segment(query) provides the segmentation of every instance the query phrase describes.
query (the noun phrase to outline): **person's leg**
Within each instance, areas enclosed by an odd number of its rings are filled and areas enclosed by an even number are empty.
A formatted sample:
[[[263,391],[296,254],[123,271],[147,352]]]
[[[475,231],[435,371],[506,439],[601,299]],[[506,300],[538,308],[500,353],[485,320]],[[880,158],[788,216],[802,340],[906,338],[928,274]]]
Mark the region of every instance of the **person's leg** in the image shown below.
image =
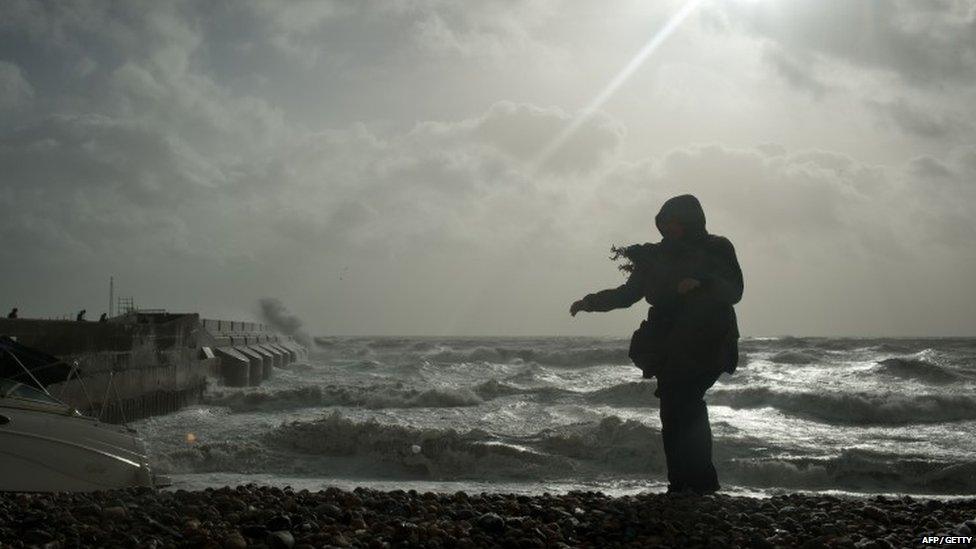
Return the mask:
[[[693,411],[694,394],[688,391],[693,388],[683,376],[672,374],[659,377],[661,431],[668,472],[669,490],[674,491],[693,487],[696,466],[690,461],[689,444],[694,424]]]
[[[669,491],[677,491],[685,488],[685,479],[681,471],[680,450],[678,446],[678,436],[683,428],[680,424],[681,414],[678,406],[679,402],[670,391],[663,390],[659,381],[661,433],[666,462]]]
[[[695,413],[691,415],[691,422],[688,427],[690,435],[688,439],[687,453],[690,462],[689,467],[693,469],[689,483],[693,489],[702,492],[716,492],[720,487],[712,459],[712,438],[706,404],[702,398],[695,403]]]
[[[668,470],[668,479],[672,490],[688,488],[703,492],[710,492],[719,489],[717,474],[711,459],[712,440],[706,405],[703,399],[704,392],[714,383],[714,379],[678,375],[659,379],[660,408],[663,440]]]
[[[704,394],[715,382],[718,376],[703,376],[698,379],[694,388],[695,399],[694,403],[695,413],[691,415],[693,424],[689,426],[689,431],[694,434],[690,442],[689,454],[698,457],[694,461],[696,467],[694,475],[695,479],[692,483],[694,489],[704,492],[710,492],[717,491],[720,487],[717,476],[717,472],[712,461],[712,436],[707,408],[704,398]]]

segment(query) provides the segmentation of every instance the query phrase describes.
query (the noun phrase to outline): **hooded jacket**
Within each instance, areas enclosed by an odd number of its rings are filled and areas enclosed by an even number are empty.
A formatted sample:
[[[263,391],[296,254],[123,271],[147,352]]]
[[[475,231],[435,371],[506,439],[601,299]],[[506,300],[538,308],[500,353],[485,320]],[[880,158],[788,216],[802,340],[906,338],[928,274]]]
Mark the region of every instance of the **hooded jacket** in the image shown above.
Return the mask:
[[[627,281],[621,286],[587,295],[584,299],[584,309],[590,311],[605,311],[628,307],[643,298],[651,305],[647,322],[638,332],[647,331],[642,337],[654,347],[655,363],[651,368],[657,373],[682,369],[717,375],[722,371],[733,373],[738,363],[738,329],[733,305],[740,301],[743,290],[742,273],[732,244],[727,238],[707,233],[705,215],[697,198],[687,194],[674,197],[664,203],[655,218],[655,224],[664,237],[661,242],[636,245],[628,248],[626,255],[633,263],[633,269]],[[684,230],[681,238],[668,238],[661,229],[670,220],[679,223]],[[678,283],[685,278],[697,279],[701,285],[681,296],[677,291]]]

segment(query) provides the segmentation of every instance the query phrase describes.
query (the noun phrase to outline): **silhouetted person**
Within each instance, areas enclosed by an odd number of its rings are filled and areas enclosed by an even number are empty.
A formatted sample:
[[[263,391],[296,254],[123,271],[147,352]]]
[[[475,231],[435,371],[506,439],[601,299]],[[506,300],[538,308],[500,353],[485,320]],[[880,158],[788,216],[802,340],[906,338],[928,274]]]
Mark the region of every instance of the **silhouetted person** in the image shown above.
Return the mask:
[[[7,318],[10,319],[17,319],[18,317],[18,309],[19,308],[15,307],[8,313]]]
[[[80,310],[76,317],[76,321],[85,321],[85,317],[86,311],[87,310],[84,309]]]
[[[660,413],[670,492],[689,490],[699,493],[715,492],[720,487],[712,459],[712,439],[704,395],[723,371],[733,373],[738,361],[738,329],[733,305],[741,299],[743,288],[742,274],[731,242],[726,238],[708,233],[705,228],[705,217],[699,201],[693,195],[681,195],[666,201],[654,221],[663,238],[660,243],[636,245],[615,252],[631,261],[623,268],[632,272],[624,285],[588,295],[572,305],[570,311],[574,316],[579,311],[607,311],[631,306],[643,297],[651,306],[647,319],[633,335],[630,355],[646,378],[657,376],[656,396],[660,399]]]
[[[99,318],[99,322],[107,322],[107,313],[102,313]]]

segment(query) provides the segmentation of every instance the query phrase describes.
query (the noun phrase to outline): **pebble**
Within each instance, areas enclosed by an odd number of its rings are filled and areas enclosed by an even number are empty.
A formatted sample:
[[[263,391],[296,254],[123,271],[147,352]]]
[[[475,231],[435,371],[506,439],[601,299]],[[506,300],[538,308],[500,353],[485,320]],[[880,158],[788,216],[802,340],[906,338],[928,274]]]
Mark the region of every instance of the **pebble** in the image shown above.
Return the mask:
[[[477,524],[483,529],[492,533],[501,533],[505,528],[505,521],[501,516],[496,513],[485,513],[477,518]]]
[[[537,496],[494,494],[383,492],[360,488],[351,492],[332,488],[316,492],[247,485],[198,491],[168,491],[125,490],[86,494],[0,494],[0,546],[25,547],[128,546],[151,547],[193,546],[232,549],[254,546],[290,549],[317,547],[478,547],[494,545],[513,547],[713,546],[774,547],[845,547],[878,548],[917,546],[924,535],[972,535],[976,530],[976,499],[934,500],[872,496],[868,498],[791,494],[762,499],[725,495],[673,497],[653,493],[614,498],[594,491]]]
[[[324,503],[315,507],[314,512],[320,515],[326,515],[330,517],[337,517],[341,516],[343,512],[341,508],[335,504],[329,503]]]
[[[288,531],[276,531],[268,534],[265,543],[272,549],[290,549],[295,545],[295,540],[292,534]]]
[[[864,516],[886,524],[889,522],[887,514],[883,511],[877,507],[870,505],[866,505],[860,510]]]
[[[110,520],[121,519],[125,518],[127,513],[125,507],[121,506],[112,506],[103,508],[101,512],[102,516]]]
[[[248,544],[244,536],[237,532],[232,532],[223,540],[222,547],[226,549],[246,549]]]
[[[267,530],[274,531],[290,530],[292,527],[292,522],[289,516],[283,515],[276,515],[267,522],[265,526]]]

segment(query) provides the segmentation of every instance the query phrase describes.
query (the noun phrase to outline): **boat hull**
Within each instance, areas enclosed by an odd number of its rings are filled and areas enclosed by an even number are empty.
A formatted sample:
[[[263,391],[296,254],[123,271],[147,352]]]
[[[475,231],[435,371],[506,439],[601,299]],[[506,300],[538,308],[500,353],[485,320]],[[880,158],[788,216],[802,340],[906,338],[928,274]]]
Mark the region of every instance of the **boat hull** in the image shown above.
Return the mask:
[[[140,486],[153,487],[153,480],[143,443],[125,427],[102,423],[90,418],[34,408],[19,403],[5,405],[0,398],[0,491],[48,492],[63,491],[91,491]]]

